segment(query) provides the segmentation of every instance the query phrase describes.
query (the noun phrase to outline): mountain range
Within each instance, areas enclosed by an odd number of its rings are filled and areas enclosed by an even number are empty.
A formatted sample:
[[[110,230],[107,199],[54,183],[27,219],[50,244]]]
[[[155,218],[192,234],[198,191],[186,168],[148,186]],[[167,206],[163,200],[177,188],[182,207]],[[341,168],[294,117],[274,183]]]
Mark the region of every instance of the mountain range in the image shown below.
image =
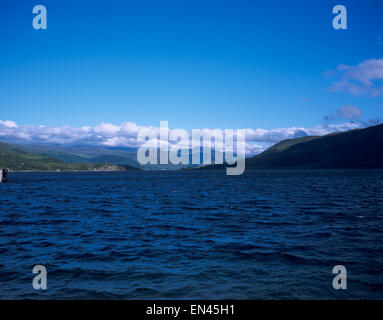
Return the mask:
[[[362,129],[357,129],[339,133],[335,133],[322,136],[309,136],[281,141],[260,154],[250,158],[246,159],[246,169],[312,169],[383,168],[383,124]],[[14,171],[30,170],[35,171],[46,171],[107,170],[137,170],[141,169],[150,170],[174,170],[188,167],[185,165],[150,165],[142,167],[137,161],[136,150],[132,149],[83,146],[75,146],[69,147],[45,145],[13,145],[0,142],[0,168],[6,167]],[[225,167],[225,165],[211,165],[192,169],[217,169]]]

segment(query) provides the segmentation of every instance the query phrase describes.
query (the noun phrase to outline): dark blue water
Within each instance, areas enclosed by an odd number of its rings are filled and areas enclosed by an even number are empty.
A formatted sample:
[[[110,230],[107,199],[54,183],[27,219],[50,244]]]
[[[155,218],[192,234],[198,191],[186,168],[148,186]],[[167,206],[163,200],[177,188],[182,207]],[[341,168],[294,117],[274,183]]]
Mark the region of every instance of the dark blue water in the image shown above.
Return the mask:
[[[310,299],[383,299],[383,171],[247,171],[243,176],[229,177],[222,172],[177,172],[99,173],[10,173],[10,183],[0,185],[1,202],[0,229],[0,298],[31,299],[57,298],[64,299],[110,298],[139,299],[159,298],[168,299],[224,298],[245,299],[305,298]],[[45,292],[32,289],[32,267],[38,264],[45,265],[48,272],[48,288]],[[332,267],[340,263],[348,270],[348,290],[335,291],[332,286]]]

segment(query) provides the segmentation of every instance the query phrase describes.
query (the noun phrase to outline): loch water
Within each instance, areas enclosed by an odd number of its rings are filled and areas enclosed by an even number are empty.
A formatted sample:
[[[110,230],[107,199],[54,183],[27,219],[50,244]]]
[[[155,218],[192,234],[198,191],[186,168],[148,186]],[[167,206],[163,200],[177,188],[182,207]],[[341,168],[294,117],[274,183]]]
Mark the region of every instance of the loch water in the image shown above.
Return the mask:
[[[0,184],[0,299],[383,299],[383,170],[277,170],[247,171],[242,176],[226,176],[224,171],[206,171],[182,170],[171,172],[161,171],[153,172],[9,173],[9,182]],[[32,270],[35,265],[43,265],[47,268],[48,290],[35,290],[32,286],[33,275]],[[347,290],[334,290],[332,269],[336,265],[344,265],[347,270]]]

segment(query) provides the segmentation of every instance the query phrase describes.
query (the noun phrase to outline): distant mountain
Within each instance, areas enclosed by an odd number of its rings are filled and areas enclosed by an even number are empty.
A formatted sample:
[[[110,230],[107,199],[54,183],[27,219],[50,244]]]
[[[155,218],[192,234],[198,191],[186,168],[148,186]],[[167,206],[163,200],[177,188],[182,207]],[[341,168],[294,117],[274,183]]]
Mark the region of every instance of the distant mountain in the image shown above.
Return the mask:
[[[68,146],[54,145],[32,144],[27,145],[17,145],[16,147],[28,152],[36,153],[37,154],[54,158],[64,162],[87,163],[101,164],[104,163],[129,165],[135,167],[139,167],[136,158],[136,152],[129,149],[127,150],[101,147],[85,146]]]
[[[295,139],[285,140],[277,144],[260,154],[246,160],[246,168],[323,168],[334,169],[357,168],[383,168],[383,124],[367,128],[351,130],[346,132],[330,134],[322,136],[311,136]]]
[[[8,168],[12,171],[116,171],[139,170],[128,165],[118,165],[110,164],[106,162],[102,163],[91,163],[79,162],[75,163],[71,162],[64,162],[55,158],[27,151],[22,146],[16,146],[0,142],[0,168]]]
[[[148,164],[143,166],[137,162],[137,150],[130,148],[113,148],[94,146],[70,146],[54,145],[32,144],[27,145],[14,145],[15,147],[20,148],[25,151],[57,159],[63,162],[80,163],[88,163],[101,164],[106,163],[118,165],[127,165],[145,170],[176,170],[188,167],[199,166],[197,165],[192,165],[192,154],[198,153],[202,160],[202,150],[189,150],[189,164],[182,164],[174,165],[170,163],[168,164]],[[215,153],[213,151],[212,156],[214,162]]]

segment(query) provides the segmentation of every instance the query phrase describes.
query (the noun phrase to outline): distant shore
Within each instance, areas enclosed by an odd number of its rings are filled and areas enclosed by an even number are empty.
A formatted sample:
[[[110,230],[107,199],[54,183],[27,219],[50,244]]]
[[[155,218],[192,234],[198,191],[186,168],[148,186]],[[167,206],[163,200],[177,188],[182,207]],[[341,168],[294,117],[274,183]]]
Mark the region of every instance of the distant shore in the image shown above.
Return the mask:
[[[70,170],[65,169],[47,170],[37,170],[39,169],[33,170],[30,169],[26,170],[9,170],[10,173],[14,173],[33,172],[45,172],[49,173],[64,172],[124,172],[133,171],[137,172],[138,171],[142,171],[141,169],[137,168],[130,167],[126,167],[121,165],[109,165],[111,166],[106,166],[97,168],[93,168],[86,170],[74,170],[76,169]]]

